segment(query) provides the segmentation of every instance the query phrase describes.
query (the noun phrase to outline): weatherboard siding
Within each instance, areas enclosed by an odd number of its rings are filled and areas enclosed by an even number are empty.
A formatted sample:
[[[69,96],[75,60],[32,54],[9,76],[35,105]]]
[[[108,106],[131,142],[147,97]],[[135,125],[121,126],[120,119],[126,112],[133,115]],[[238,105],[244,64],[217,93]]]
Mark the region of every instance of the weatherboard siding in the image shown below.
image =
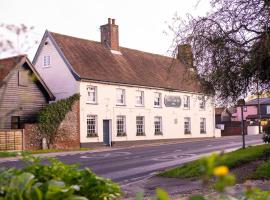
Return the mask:
[[[52,92],[56,98],[56,100],[66,98],[74,94],[79,92],[79,85],[70,71],[67,66],[63,59],[57,50],[50,38],[46,38],[47,45],[43,45],[41,50],[34,64],[34,66],[48,87]],[[50,56],[50,65],[45,67],[43,66],[43,62],[44,56]]]
[[[1,84],[0,89],[0,129],[7,129],[11,128],[11,116],[20,116],[22,123],[31,121],[36,119],[37,114],[48,101],[41,90],[42,90],[34,81],[33,77],[28,76],[28,86],[19,86],[18,81],[19,77],[19,71],[23,71],[27,69],[20,67],[12,70],[9,74],[4,80]]]

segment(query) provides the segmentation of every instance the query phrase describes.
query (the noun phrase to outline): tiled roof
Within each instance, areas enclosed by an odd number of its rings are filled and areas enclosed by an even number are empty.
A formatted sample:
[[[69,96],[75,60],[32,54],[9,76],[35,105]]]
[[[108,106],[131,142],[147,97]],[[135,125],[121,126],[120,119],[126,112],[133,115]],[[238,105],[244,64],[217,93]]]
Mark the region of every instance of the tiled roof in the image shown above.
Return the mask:
[[[121,55],[112,53],[108,48],[106,48],[99,42],[82,39],[50,32],[49,33],[57,44],[68,61],[71,65],[75,73],[79,75],[81,79],[85,79],[135,85],[153,87],[163,88],[193,92],[200,92],[199,82],[195,78],[194,72],[193,72],[182,65],[179,60],[164,56],[159,55],[121,47],[120,48]]]
[[[22,60],[23,57],[25,57],[25,55],[18,55],[20,56],[16,56],[3,59],[0,60],[0,82],[3,81],[4,78],[8,75],[10,71],[16,67],[18,63]]]

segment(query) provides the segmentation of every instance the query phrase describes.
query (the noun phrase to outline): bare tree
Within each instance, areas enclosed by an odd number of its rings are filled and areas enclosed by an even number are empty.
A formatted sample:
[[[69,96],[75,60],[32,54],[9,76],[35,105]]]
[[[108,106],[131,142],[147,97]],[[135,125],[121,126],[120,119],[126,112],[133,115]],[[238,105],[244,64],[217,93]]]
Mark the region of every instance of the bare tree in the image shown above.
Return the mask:
[[[170,29],[175,33],[175,44],[191,44],[194,55],[194,69],[198,72],[198,77],[202,82],[202,87],[206,93],[211,93],[214,91],[217,97],[224,102],[232,102],[239,98],[244,96],[249,92],[256,91],[258,82],[260,90],[270,90],[270,0],[211,0],[212,11],[204,17],[194,17],[188,14],[186,21],[176,16]]]

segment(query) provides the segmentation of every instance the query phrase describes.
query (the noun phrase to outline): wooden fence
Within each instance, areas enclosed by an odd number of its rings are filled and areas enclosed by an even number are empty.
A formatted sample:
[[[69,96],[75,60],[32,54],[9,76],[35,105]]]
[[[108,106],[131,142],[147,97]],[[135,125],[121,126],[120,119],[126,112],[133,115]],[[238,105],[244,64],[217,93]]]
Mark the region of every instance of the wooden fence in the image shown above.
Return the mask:
[[[7,150],[23,150],[23,130],[21,129],[0,129],[0,151]]]

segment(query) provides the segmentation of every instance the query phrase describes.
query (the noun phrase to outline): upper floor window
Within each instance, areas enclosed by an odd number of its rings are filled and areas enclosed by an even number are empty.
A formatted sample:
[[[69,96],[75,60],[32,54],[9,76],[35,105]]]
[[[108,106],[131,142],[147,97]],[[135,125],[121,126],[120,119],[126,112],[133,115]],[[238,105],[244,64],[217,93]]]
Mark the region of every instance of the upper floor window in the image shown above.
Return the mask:
[[[87,137],[96,137],[97,135],[97,116],[95,115],[87,115]]]
[[[206,118],[200,118],[200,131],[201,135],[202,133],[206,133]]]
[[[119,105],[125,105],[125,90],[123,89],[116,89],[116,104]]]
[[[204,97],[201,97],[200,100],[199,104],[199,108],[204,110],[205,108],[205,106],[206,102]]]
[[[154,118],[154,132],[155,130],[154,134],[157,135],[162,135],[162,117],[157,116],[155,117]]]
[[[161,93],[155,92],[154,95],[154,107],[161,107]]]
[[[136,134],[137,136],[141,136],[145,135],[145,131],[144,118],[143,116],[137,116],[136,119],[136,131],[137,129]]]
[[[87,86],[87,103],[97,103],[97,87],[95,86]]]
[[[190,96],[184,96],[183,100],[183,104],[184,108],[189,109],[190,107]]]
[[[117,136],[126,136],[126,117],[122,115],[118,115],[120,116],[117,116],[116,123]]]
[[[47,55],[43,57],[43,65],[44,67],[49,66],[50,66],[51,61],[50,56]]]
[[[136,93],[136,105],[139,106],[143,106],[144,104],[144,92],[139,90],[137,90]]]
[[[187,134],[191,134],[191,119],[189,117],[185,117],[184,120],[184,133]]]

